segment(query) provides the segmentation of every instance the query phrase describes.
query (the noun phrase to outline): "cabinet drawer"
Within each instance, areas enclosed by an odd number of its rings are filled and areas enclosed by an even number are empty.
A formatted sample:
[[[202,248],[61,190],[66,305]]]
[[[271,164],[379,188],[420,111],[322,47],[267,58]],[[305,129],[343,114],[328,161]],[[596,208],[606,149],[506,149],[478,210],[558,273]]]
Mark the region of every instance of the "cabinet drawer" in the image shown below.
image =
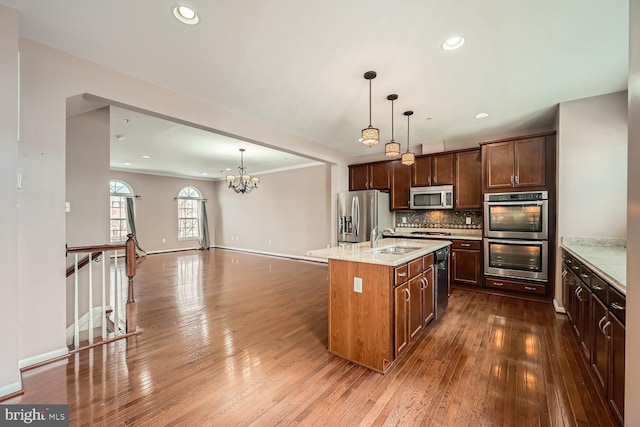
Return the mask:
[[[592,273],[588,268],[581,264],[580,267],[579,274],[577,274],[581,281],[589,288],[591,288],[592,274]]]
[[[486,286],[498,289],[503,289],[512,291],[516,291],[535,294],[541,295],[545,295],[545,285],[525,283],[502,279],[486,278]]]
[[[419,274],[423,272],[423,257],[419,258],[409,262],[408,264],[408,268],[409,278],[412,278]]]
[[[479,241],[461,240],[453,240],[452,243],[452,248],[455,249],[481,250],[481,242]]]
[[[601,279],[601,278],[596,275],[592,274],[591,279],[591,289],[593,293],[604,305],[608,305],[608,284]]]
[[[434,264],[434,257],[433,253],[431,253],[429,254],[424,256],[423,259],[423,266],[424,270],[426,270],[431,266]]]
[[[613,288],[609,286],[609,309],[612,314],[624,325],[626,316],[626,297]]]
[[[403,265],[395,268],[394,271],[394,283],[396,286],[401,284],[407,281],[408,277],[408,266],[409,265],[405,264]]]

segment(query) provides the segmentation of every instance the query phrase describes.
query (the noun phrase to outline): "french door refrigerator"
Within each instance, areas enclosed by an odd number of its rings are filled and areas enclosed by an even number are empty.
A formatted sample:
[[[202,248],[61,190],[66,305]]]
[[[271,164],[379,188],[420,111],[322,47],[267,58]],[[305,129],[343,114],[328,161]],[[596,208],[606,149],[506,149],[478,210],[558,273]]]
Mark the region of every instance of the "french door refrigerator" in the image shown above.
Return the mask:
[[[390,209],[389,198],[389,194],[376,190],[364,190],[338,193],[337,207],[338,213],[338,223],[337,238],[338,244],[364,242],[370,240],[371,231],[376,227],[376,232],[392,227],[393,215]]]

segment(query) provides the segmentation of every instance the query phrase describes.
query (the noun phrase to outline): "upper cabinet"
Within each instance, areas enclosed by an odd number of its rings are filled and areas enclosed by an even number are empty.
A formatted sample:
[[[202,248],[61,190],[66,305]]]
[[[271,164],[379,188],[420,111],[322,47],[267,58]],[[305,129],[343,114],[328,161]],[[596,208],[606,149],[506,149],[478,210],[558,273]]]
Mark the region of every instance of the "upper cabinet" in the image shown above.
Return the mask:
[[[482,208],[481,191],[481,156],[480,149],[474,149],[476,150],[464,151],[454,153],[455,172],[454,193],[455,204],[454,205],[455,209],[464,210],[473,210]]]
[[[514,188],[542,188],[546,186],[548,170],[545,160],[547,154],[547,141],[555,141],[555,134],[548,134],[539,136],[519,139],[491,142],[482,144],[482,149],[484,189],[488,191],[508,190]]]
[[[454,153],[444,153],[424,156],[417,156],[416,161],[412,167],[412,186],[450,185],[454,183]]]
[[[389,190],[390,186],[389,173],[389,162],[386,161],[380,162],[352,165],[349,166],[349,191],[364,190],[371,190],[375,189],[382,190]]]
[[[391,175],[390,182],[391,186],[390,193],[390,205],[391,210],[406,210],[410,208],[410,198],[411,176],[411,167],[402,164],[400,160],[390,161]]]

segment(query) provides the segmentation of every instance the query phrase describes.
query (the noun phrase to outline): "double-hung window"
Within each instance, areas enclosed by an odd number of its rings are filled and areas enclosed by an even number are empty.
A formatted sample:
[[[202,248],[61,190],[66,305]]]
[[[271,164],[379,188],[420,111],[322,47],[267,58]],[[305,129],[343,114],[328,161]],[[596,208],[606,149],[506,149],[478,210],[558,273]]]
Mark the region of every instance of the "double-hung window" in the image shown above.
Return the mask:
[[[178,240],[195,240],[199,238],[199,203],[202,198],[200,191],[193,187],[184,187],[179,193],[177,198],[178,204]]]

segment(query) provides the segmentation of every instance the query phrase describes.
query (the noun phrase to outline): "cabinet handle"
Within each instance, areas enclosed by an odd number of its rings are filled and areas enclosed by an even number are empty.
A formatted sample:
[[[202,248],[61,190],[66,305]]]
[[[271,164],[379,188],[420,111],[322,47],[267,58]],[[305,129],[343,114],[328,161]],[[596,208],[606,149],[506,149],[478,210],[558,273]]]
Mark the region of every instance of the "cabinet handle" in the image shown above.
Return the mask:
[[[514,176],[512,176],[514,175],[510,176],[510,183],[513,187],[514,183]]]
[[[570,265],[572,264],[572,260],[571,259],[567,259],[566,262],[569,266]]]
[[[452,258],[456,259],[455,258],[456,252],[452,251]]]
[[[610,339],[610,337],[607,333],[606,331],[608,326],[609,327],[611,323],[611,321],[607,321],[607,323],[603,326],[602,331],[606,338],[609,339]]]
[[[599,321],[598,326],[598,328],[604,333],[602,326],[603,323],[606,319],[606,315]]]
[[[407,300],[407,302],[410,301],[411,296],[410,293],[409,289],[405,289],[405,290],[407,294],[406,302]]]
[[[398,276],[401,277],[406,277],[407,273],[398,273]]]
[[[587,277],[588,279],[589,275],[584,273],[580,273],[582,274],[580,276],[586,279]]]
[[[437,184],[437,175],[434,175],[433,180],[433,182]]]
[[[617,310],[623,311],[624,309],[625,311],[625,307],[618,304],[619,303],[614,302],[612,304],[611,302],[611,307]]]
[[[594,290],[599,291],[605,290],[603,289],[605,288],[595,285],[592,286]]]
[[[515,177],[515,183],[516,185],[519,184],[519,177],[517,174]]]
[[[431,176],[429,176],[428,179],[428,185],[431,185]]]
[[[464,247],[468,247],[471,245],[467,243],[461,243],[460,245]]]
[[[575,265],[574,267],[573,265],[573,269],[577,271],[580,269],[579,265]]]
[[[577,296],[580,301],[582,301],[581,295],[583,290],[583,289],[580,285],[577,290],[576,296]]]
[[[524,289],[530,291],[536,291],[537,289],[537,288],[529,286],[525,286]]]
[[[494,282],[494,284],[493,282],[494,286],[500,286],[498,287],[504,286],[504,284],[500,282]]]
[[[579,290],[581,289],[578,285],[574,291],[575,296],[578,297]]]
[[[566,269],[563,269],[562,277],[566,277],[566,276],[568,272]]]

